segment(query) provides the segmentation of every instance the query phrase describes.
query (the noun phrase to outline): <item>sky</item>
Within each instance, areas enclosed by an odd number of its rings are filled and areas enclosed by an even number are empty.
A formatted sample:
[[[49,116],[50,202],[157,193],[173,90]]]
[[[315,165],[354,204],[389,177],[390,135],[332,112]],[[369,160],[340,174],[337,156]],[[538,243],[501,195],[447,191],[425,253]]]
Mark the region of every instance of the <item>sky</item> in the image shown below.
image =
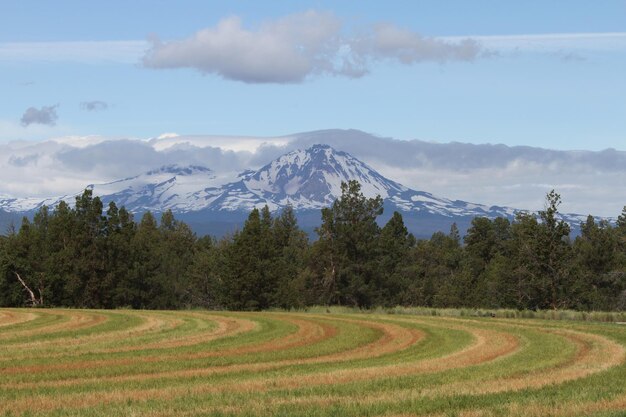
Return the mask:
[[[414,1],[175,1],[146,0],[97,2],[69,1],[1,0],[0,9],[0,144],[13,167],[30,167],[33,176],[40,163],[7,149],[28,146],[32,155],[48,155],[51,165],[59,161],[46,153],[48,141],[86,147],[94,140],[147,140],[169,134],[217,136],[277,137],[322,129],[358,129],[381,137],[438,143],[497,144],[537,147],[558,150],[626,150],[626,0],[616,1]],[[34,188],[20,187],[24,171],[1,175],[0,193],[41,195],[61,192],[71,186],[44,170],[36,171],[48,180]],[[227,138],[209,145],[225,150],[242,145],[238,151],[257,152],[243,140]],[[71,171],[73,187],[85,176],[79,171]],[[483,196],[501,205],[508,202],[495,194]],[[398,173],[406,183],[419,183],[421,179]],[[89,175],[90,180],[109,179]]]
[[[279,2],[237,1],[109,1],[105,2],[5,0],[0,3],[0,84],[4,100],[0,101],[0,140],[41,139],[66,135],[106,135],[124,137],[153,137],[164,133],[274,136],[326,128],[352,128],[401,139],[540,146],[561,149],[626,149],[626,81],[626,1],[410,1],[301,1]],[[396,33],[396,40],[388,39],[388,48],[360,52],[352,73],[339,67],[338,61],[361,40],[374,37],[381,25]],[[475,39],[475,51],[446,52],[445,47],[461,49],[462,39]],[[206,42],[194,42],[194,36],[205,30]],[[157,38],[163,48],[153,49]],[[441,41],[429,47],[428,39]],[[27,117],[28,108],[39,111]],[[335,69],[323,69],[329,62]]]

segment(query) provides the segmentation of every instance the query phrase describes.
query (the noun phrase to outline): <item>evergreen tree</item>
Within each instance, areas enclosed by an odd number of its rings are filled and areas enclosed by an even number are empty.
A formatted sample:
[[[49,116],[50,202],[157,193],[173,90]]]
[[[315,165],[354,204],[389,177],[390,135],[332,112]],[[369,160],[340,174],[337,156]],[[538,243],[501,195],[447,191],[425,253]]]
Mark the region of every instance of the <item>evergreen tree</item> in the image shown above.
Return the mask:
[[[188,297],[190,269],[193,263],[196,237],[190,228],[186,224],[176,220],[170,209],[162,214],[157,245],[155,254],[160,260],[160,268],[150,287],[153,292],[150,297],[153,308],[166,309],[172,309],[190,305]]]
[[[208,235],[197,240],[195,247],[193,263],[189,272],[190,276],[187,297],[191,305],[211,309],[224,309],[224,290],[224,272],[226,268],[225,255],[231,242],[229,238],[224,238],[217,242]]]
[[[131,216],[124,207],[118,209],[114,202],[110,202],[105,222],[106,250],[106,274],[104,279],[108,294],[105,300],[105,308],[111,308],[128,305],[125,302],[124,286],[132,270],[132,263],[133,255],[131,246],[135,231],[135,225]]]
[[[586,222],[581,225],[581,235],[576,238],[573,249],[575,256],[576,279],[574,283],[573,293],[573,307],[581,309],[601,310],[614,309],[620,293],[626,288],[624,274],[620,271],[619,258],[619,234],[605,220],[597,224],[592,216],[588,216]]]
[[[396,211],[391,218],[381,230],[378,240],[378,259],[379,269],[376,282],[377,296],[373,303],[377,305],[386,305],[388,306],[402,304],[405,302],[402,295],[407,289],[410,284],[406,269],[409,259],[409,253],[412,247],[415,243],[415,238],[408,231],[405,225],[401,214]]]
[[[157,255],[160,236],[156,220],[151,212],[144,213],[130,242],[131,258],[131,267],[127,276],[121,280],[116,293],[116,298],[119,305],[135,308],[156,308],[150,296],[163,289],[159,286],[159,271],[161,267],[161,260]]]
[[[362,194],[360,185],[356,180],[341,184],[342,194],[333,204],[331,208],[322,209],[322,224],[317,230],[319,237],[314,255],[316,275],[314,286],[319,292],[320,298],[326,305],[335,303],[361,306],[371,306],[375,298],[375,289],[377,268],[376,263],[377,239],[380,232],[376,219],[383,211],[382,197],[367,198]]]
[[[521,309],[533,309],[542,308],[545,303],[541,302],[542,294],[538,291],[539,284],[543,279],[540,255],[539,254],[542,250],[539,241],[540,227],[539,223],[535,217],[527,213],[518,213],[514,222],[511,228],[511,246],[512,254],[510,260],[510,266],[511,270],[509,287],[512,293],[511,298],[515,300],[514,303],[515,307]]]
[[[106,290],[104,280],[105,268],[103,231],[105,226],[105,220],[102,215],[103,207],[100,197],[93,197],[91,190],[87,189],[81,196],[76,197],[76,203],[74,211],[74,226],[71,241],[73,264],[72,270],[66,282],[66,290],[70,298],[78,301],[77,306],[95,308],[103,307]]]
[[[459,283],[464,289],[464,296],[465,302],[472,306],[480,305],[490,307],[500,307],[511,305],[510,289],[508,279],[509,275],[506,269],[504,260],[510,237],[510,224],[508,220],[503,218],[497,218],[493,220],[483,217],[475,217],[464,239],[465,244],[461,275],[463,283]]]
[[[568,292],[568,288],[571,284],[569,269],[571,254],[571,247],[569,243],[570,226],[563,220],[558,218],[558,207],[561,203],[561,197],[553,189],[546,197],[547,208],[540,212],[541,224],[539,240],[541,250],[539,254],[542,262],[542,287],[544,298],[543,306],[554,309],[570,307],[571,303]]]
[[[228,297],[226,301],[227,307],[238,310],[257,310],[267,308],[271,305],[273,297],[272,291],[276,286],[276,277],[272,275],[269,267],[274,254],[274,248],[272,244],[270,231],[271,217],[268,210],[264,210],[263,219],[259,210],[255,208],[250,214],[241,231],[235,234],[233,242],[227,255],[227,276],[224,283]]]
[[[274,221],[272,231],[273,243],[276,248],[276,258],[271,269],[277,283],[276,289],[272,305],[284,308],[303,307],[305,303],[304,292],[306,283],[303,271],[308,250],[308,237],[298,226],[296,217],[292,207],[288,205]]]
[[[49,305],[60,306],[77,306],[75,295],[69,292],[68,279],[73,276],[76,263],[76,247],[74,239],[76,232],[76,218],[74,210],[71,209],[67,203],[61,201],[57,206],[53,212],[49,222],[49,249],[50,261],[47,280],[47,298]]]
[[[432,278],[425,278],[429,280],[427,288],[432,288],[433,295],[431,298],[432,305],[436,307],[458,307],[463,306],[467,296],[466,291],[467,289],[462,285],[464,280],[459,273],[462,260],[462,248],[460,244],[460,237],[454,223],[448,236],[442,232],[434,233],[429,243],[431,253],[434,258],[431,262],[431,270]]]
[[[571,246],[568,239],[570,231],[569,225],[562,220],[558,218],[558,207],[561,201],[559,195],[553,190],[546,197],[546,209],[539,213],[540,222],[533,216],[521,213],[516,217],[516,221],[512,227],[512,243],[514,252],[512,256],[514,272],[512,285],[517,293],[517,307],[535,309],[540,308],[545,309],[568,308],[571,304],[570,290],[572,285],[570,265],[571,257]]]
[[[478,268],[480,273],[480,269],[484,269],[494,255],[496,250],[496,245],[497,239],[494,224],[490,219],[483,217],[475,217],[472,221],[467,233],[464,238],[465,248],[468,256],[479,263]]]

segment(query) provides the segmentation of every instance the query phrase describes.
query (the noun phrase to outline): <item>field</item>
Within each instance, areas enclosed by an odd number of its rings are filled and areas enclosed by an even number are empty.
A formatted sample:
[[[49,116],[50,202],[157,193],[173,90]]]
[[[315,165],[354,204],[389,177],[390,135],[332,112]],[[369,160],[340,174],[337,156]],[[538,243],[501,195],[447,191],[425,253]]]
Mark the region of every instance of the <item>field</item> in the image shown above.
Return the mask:
[[[194,311],[164,312],[144,311],[44,310],[0,309],[0,416],[233,416],[414,416],[609,416],[626,415],[626,326],[621,324],[566,321],[369,314],[289,313],[237,313]]]

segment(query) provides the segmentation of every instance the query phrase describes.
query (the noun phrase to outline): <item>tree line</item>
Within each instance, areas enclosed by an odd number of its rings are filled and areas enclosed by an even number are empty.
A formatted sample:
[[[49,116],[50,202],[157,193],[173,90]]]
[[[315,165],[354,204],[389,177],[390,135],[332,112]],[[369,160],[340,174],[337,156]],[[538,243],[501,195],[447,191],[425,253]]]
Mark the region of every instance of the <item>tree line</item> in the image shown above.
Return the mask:
[[[214,309],[253,310],[276,308],[303,308],[310,305],[391,306],[466,307],[536,309],[626,310],[626,207],[614,225],[588,217],[579,235],[572,239],[569,225],[559,218],[560,195],[553,191],[546,196],[546,208],[537,215],[519,212],[514,219],[475,217],[463,240],[455,224],[448,233],[437,232],[428,240],[417,240],[408,231],[398,211],[382,228],[376,221],[383,211],[383,199],[364,197],[357,181],[342,184],[342,194],[331,207],[321,209],[322,224],[316,229],[317,239],[311,242],[298,225],[294,211],[289,207],[274,216],[267,207],[252,210],[242,229],[225,238],[197,237],[185,223],[177,220],[169,210],[158,219],[148,211],[135,223],[132,214],[110,202],[105,212],[102,201],[88,190],[78,197],[73,208],[63,201],[52,210],[43,206],[31,220],[24,218],[20,227],[0,238],[0,306],[30,305],[99,308],[172,309],[200,307]]]

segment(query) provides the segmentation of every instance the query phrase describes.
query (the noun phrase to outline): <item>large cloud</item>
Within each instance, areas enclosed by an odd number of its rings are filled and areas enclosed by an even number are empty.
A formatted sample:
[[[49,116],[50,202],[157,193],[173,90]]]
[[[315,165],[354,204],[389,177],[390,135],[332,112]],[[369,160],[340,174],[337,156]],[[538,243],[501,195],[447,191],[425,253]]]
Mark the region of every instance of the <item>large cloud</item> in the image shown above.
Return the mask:
[[[626,201],[626,152],[611,149],[599,152],[583,151],[561,151],[527,147],[511,147],[503,145],[474,145],[462,143],[435,143],[416,140],[404,141],[370,135],[356,130],[328,130],[271,138],[209,136],[182,136],[170,134],[148,140],[95,137],[70,137],[42,142],[17,142],[0,145],[0,193],[23,197],[32,196],[43,197],[75,194],[89,183],[102,183],[136,175],[166,165],[201,165],[213,169],[223,182],[234,180],[239,172],[249,168],[258,168],[289,150],[307,147],[316,143],[325,143],[350,153],[367,163],[389,178],[415,189],[431,192],[439,196],[487,204],[495,204],[534,210],[543,208],[545,193],[554,188],[563,195],[563,212],[609,216],[618,216]]]
[[[21,124],[26,127],[32,124],[39,124],[51,126],[55,126],[58,116],[56,110],[59,104],[51,106],[44,106],[39,109],[33,107],[29,107],[24,113],[21,119]]]
[[[467,39],[453,42],[432,38],[423,37],[413,32],[388,24],[381,24],[367,29],[356,35],[345,35],[346,30],[334,14],[315,11],[307,11],[264,23],[256,30],[245,29],[239,17],[223,18],[216,26],[203,29],[187,39],[163,42],[157,40],[143,58],[143,65],[153,68],[193,68],[205,74],[216,74],[228,79],[252,83],[300,83],[310,74],[324,73],[358,78],[368,72],[368,65],[371,61],[385,59],[410,64],[425,61],[445,62],[455,60],[467,61],[475,59],[482,52],[478,43]]]

